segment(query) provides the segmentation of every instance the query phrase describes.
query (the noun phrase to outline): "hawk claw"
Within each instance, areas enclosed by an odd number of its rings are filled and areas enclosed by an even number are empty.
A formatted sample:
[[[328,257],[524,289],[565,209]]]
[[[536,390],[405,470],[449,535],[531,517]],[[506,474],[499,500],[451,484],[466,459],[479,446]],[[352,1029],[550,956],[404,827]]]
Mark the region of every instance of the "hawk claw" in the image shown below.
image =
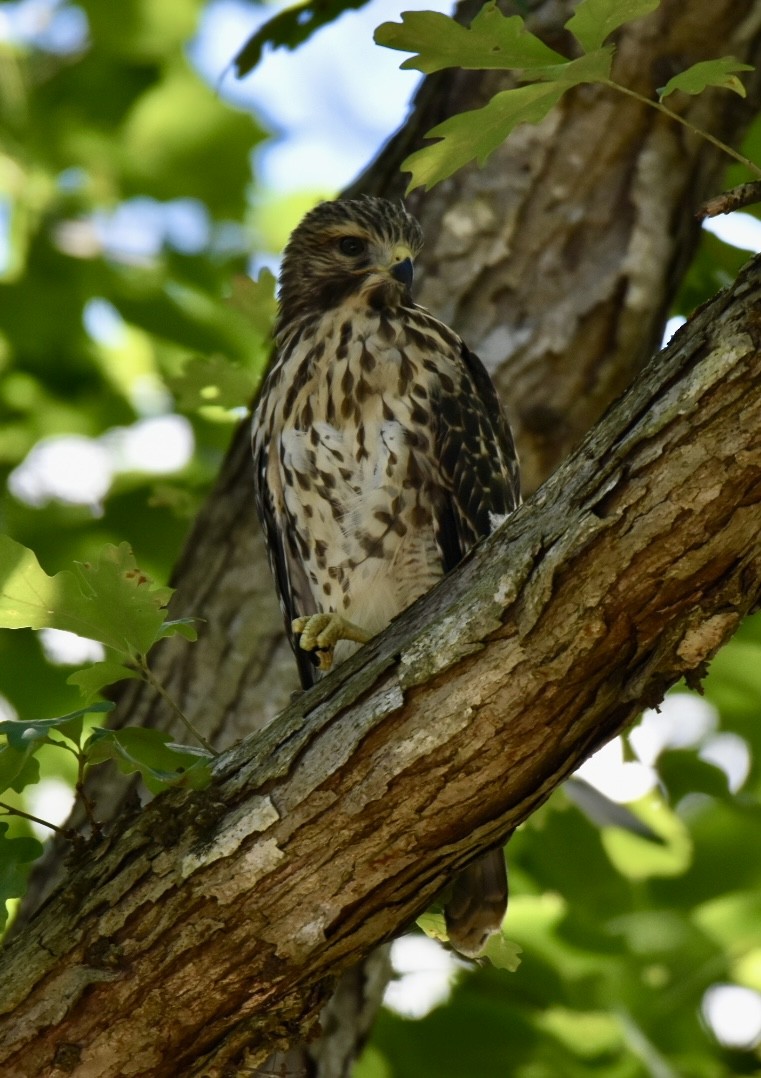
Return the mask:
[[[314,653],[319,670],[326,671],[332,667],[335,644],[342,640],[346,640],[364,644],[371,638],[371,634],[335,613],[322,613],[297,618],[292,621],[291,626],[293,633],[300,637],[299,645],[302,650]]]

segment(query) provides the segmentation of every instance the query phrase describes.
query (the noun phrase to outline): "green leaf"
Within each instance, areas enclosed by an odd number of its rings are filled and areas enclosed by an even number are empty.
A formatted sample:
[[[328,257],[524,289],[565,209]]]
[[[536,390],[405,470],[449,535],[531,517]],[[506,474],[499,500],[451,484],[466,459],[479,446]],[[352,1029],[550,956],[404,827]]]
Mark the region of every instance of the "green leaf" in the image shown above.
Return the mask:
[[[415,69],[428,74],[450,67],[481,70],[492,69],[530,68],[563,63],[564,57],[550,48],[526,29],[522,18],[518,16],[504,17],[493,2],[485,4],[468,29],[442,13],[426,11],[404,12],[401,23],[383,23],[375,32],[374,39],[378,45],[417,54],[403,62],[402,69]]]
[[[275,278],[269,270],[263,269],[256,280],[244,275],[238,275],[234,280],[228,306],[244,317],[246,326],[251,327],[261,336],[260,347],[248,350],[249,363],[243,364],[232,363],[226,355],[217,354],[194,357],[187,362],[178,376],[170,380],[170,386],[177,397],[179,407],[186,411],[193,411],[205,406],[214,405],[227,409],[248,406],[258,383],[265,356],[265,345],[270,339],[277,306],[275,295]]]
[[[36,754],[43,745],[55,744],[59,741],[49,736],[54,730],[73,743],[76,747],[80,748],[85,715],[92,713],[106,713],[115,706],[110,702],[100,702],[60,717],[42,720],[4,720],[0,722],[0,734],[6,738],[7,744],[0,749],[0,791],[11,789],[20,794],[26,786],[36,784],[41,776]]]
[[[363,7],[369,0],[314,0],[286,8],[270,19],[251,36],[233,59],[238,78],[245,76],[257,65],[266,46],[296,48],[322,27],[333,21],[345,12]]]
[[[614,53],[613,45],[603,47],[572,61],[524,71],[521,75],[523,81],[538,82],[536,81],[553,82],[566,88],[584,83],[602,82],[609,80]]]
[[[658,763],[658,773],[668,792],[669,798],[672,804],[677,804],[682,798],[691,793],[698,792],[719,798],[727,798],[730,793],[726,774],[717,766],[699,758],[693,750],[670,749],[659,756]]]
[[[8,720],[0,721],[0,733],[6,736],[10,745],[19,751],[32,742],[49,742],[49,733],[54,730],[78,746],[80,745],[84,719],[90,713],[107,713],[113,709],[114,704],[110,702],[100,702],[60,717],[41,720]]]
[[[229,304],[244,315],[249,323],[264,337],[270,337],[277,310],[276,289],[276,278],[269,269],[263,268],[256,279],[242,274],[236,276],[232,282],[232,293]]]
[[[597,49],[613,31],[623,24],[652,12],[659,6],[661,0],[581,0],[573,15],[566,24],[565,28],[573,34],[587,52]]]
[[[10,789],[20,794],[25,787],[37,783],[40,777],[39,763],[34,754],[43,742],[37,741],[31,741],[22,748],[15,747],[10,744],[5,745],[0,751],[0,793]]]
[[[117,134],[113,134],[127,185],[134,190],[161,200],[187,197],[200,199],[216,219],[239,219],[245,211],[245,191],[251,178],[249,155],[252,147],[266,136],[250,112],[229,108],[214,87],[206,85],[178,50],[164,67],[164,76],[137,99]]]
[[[121,654],[131,656],[146,653],[155,641],[166,618],[166,606],[173,591],[166,587],[157,587],[138,567],[128,543],[104,546],[96,563],[76,563],[76,571],[64,570],[50,577],[41,568],[33,552],[6,536],[0,536],[0,626],[8,628],[55,628],[67,630],[101,642]]]
[[[403,162],[401,168],[413,174],[407,191],[421,185],[429,189],[475,158],[482,166],[489,156],[505,139],[515,127],[522,123],[536,123],[543,119],[561,98],[567,87],[553,83],[537,83],[498,93],[483,108],[453,116],[428,132],[425,138],[437,138],[441,140],[434,145],[415,152]]]
[[[93,731],[85,747],[89,764],[94,765],[110,759],[114,761],[124,774],[139,772],[151,792],[158,793],[168,788],[181,786],[199,790],[205,788],[211,780],[211,757],[205,750],[172,744],[168,734],[152,729],[128,727],[120,730],[97,729]]]
[[[659,835],[660,843],[653,842],[646,836],[618,828],[605,828],[600,834],[601,843],[608,857],[621,876],[634,880],[682,875],[691,863],[693,856],[693,845],[688,831],[681,817],[671,809],[659,792],[651,791],[634,804],[637,814],[650,829]]]
[[[198,632],[196,626],[199,619],[193,618],[181,618],[165,621],[159,632],[158,639],[164,639],[175,635],[179,635],[191,642],[195,642],[198,638]]]
[[[192,411],[211,405],[227,408],[247,406],[252,397],[257,380],[251,371],[231,362],[221,354],[205,357],[194,357],[185,364],[180,375],[170,380],[170,386],[177,399],[177,406],[184,411]]]
[[[444,942],[448,941],[448,934],[446,928],[445,919],[443,914],[428,910],[416,919],[416,923],[425,935],[440,942]]]
[[[67,682],[78,687],[83,697],[90,699],[99,694],[102,689],[124,679],[139,679],[140,674],[136,669],[111,660],[106,660],[91,665],[79,671],[74,672],[67,678]]]
[[[27,837],[8,838],[8,824],[0,822],[0,931],[4,928],[7,918],[6,900],[19,897],[25,893],[28,869],[23,867],[42,856],[43,845],[35,839]]]
[[[146,654],[157,638],[166,618],[166,607],[172,595],[172,588],[155,585],[151,579],[139,569],[129,543],[123,542],[116,546],[109,544],[102,549],[96,563],[74,563],[83,591],[97,612],[96,627],[100,627],[103,635],[99,639],[105,644],[125,654]]]
[[[755,70],[752,65],[742,63],[731,57],[721,57],[713,60],[698,62],[670,79],[664,87],[658,89],[659,100],[661,100],[677,90],[692,95],[699,94],[708,87],[728,88],[742,97],[746,96],[745,86],[736,78],[736,73]]]
[[[518,944],[506,938],[500,933],[491,936],[479,957],[486,957],[495,968],[513,972],[520,966],[522,949]],[[416,919],[417,926],[430,938],[442,942],[448,942],[448,937],[444,915],[430,909]]]
[[[508,972],[515,972],[521,964],[522,947],[513,941],[506,938],[502,933],[491,935],[481,954],[488,959],[495,968],[504,970]]]

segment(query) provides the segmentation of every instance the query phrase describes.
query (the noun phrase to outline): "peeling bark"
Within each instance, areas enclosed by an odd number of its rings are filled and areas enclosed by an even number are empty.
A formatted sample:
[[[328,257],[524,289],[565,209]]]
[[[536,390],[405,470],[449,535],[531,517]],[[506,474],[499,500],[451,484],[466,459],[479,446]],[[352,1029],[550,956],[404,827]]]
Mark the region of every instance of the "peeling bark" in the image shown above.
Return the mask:
[[[411,922],[456,871],[523,821],[582,760],[687,672],[699,672],[761,595],[761,259],[756,259],[731,290],[707,304],[592,431],[574,456],[450,577],[267,727],[221,757],[210,791],[165,794],[93,849],[4,955],[0,1063],[7,1076],[69,1073],[104,1078],[133,1074],[222,1075],[256,1063],[311,1029],[335,977]]]
[[[686,137],[677,125],[606,90],[584,89],[567,97],[543,125],[520,127],[483,168],[467,167],[426,195],[416,190],[407,202],[423,223],[427,241],[420,260],[420,302],[457,329],[491,368],[516,432],[525,493],[535,489],[568,454],[651,355],[661,335],[666,314],[701,231],[694,212],[717,187],[726,162],[710,144]],[[153,668],[194,724],[221,748],[269,721],[288,701],[297,681],[253,505],[248,425],[244,424],[234,439],[215,488],[199,516],[174,573],[173,615],[203,618],[197,644],[176,637],[153,650]],[[688,8],[679,0],[665,0],[659,10],[631,24],[620,36],[617,77],[648,93],[695,60],[726,53],[761,67],[761,9],[751,0],[695,0]],[[356,187],[394,197],[404,189],[399,164],[441,117],[482,104],[508,81],[501,73],[446,72],[425,80],[410,120]],[[733,143],[761,104],[761,77],[755,78],[746,101],[723,90],[680,99],[675,107],[716,135]],[[122,687],[115,724],[158,726],[184,741],[186,734],[152,690],[136,681]],[[557,32],[574,5],[547,0],[536,4],[530,22],[553,46],[569,48]],[[119,808],[111,778],[100,799]],[[469,19],[481,4],[463,4]]]
[[[574,91],[542,126],[520,128],[483,169],[467,168],[425,196],[416,191],[408,202],[425,227],[421,301],[456,327],[489,364],[516,429],[526,489],[534,489],[566,456],[649,357],[699,234],[694,209],[719,188],[720,155],[664,120],[599,88]],[[217,945],[218,924],[231,927],[199,898],[184,908],[186,924],[180,932],[173,882],[149,917],[140,905],[109,942],[87,952],[79,935],[70,954],[60,934],[48,945],[68,956],[65,976],[43,1005],[53,1008],[49,1035],[39,1032],[39,1050],[57,1052],[58,1074],[176,1073],[181,1058],[185,1073],[214,1074],[264,1058],[262,1044],[280,1045],[285,1056],[313,1019],[335,973],[366,947],[351,939],[332,970],[286,990],[271,1016],[251,1015],[260,997],[247,995],[262,967],[250,962],[251,942],[237,951],[237,973],[205,966],[206,990],[219,1014],[197,999],[196,963],[185,950]],[[222,748],[264,725],[288,702],[296,676],[253,510],[247,430],[240,431],[175,571],[173,615],[203,618],[200,641],[168,640],[151,653],[154,670],[198,727]],[[758,66],[761,56],[761,11],[751,0],[665,0],[661,9],[620,33],[617,77],[646,93],[695,60],[728,53]],[[410,119],[359,183],[360,190],[395,196],[403,190],[398,165],[436,122],[458,110],[477,107],[509,82],[499,73],[444,72],[425,81]],[[721,90],[678,100],[676,107],[713,133],[734,143],[761,100],[757,79],[746,102]],[[399,880],[381,885],[375,897],[397,914],[395,887],[402,887],[404,915],[422,905],[448,871],[444,862],[427,869],[418,850],[413,870],[400,861]],[[114,723],[157,726],[184,740],[160,698],[134,681],[121,690]],[[724,638],[742,604],[728,605],[685,628],[676,665],[688,669],[712,643]],[[465,821],[473,807],[476,761],[455,749],[439,773],[449,777],[445,793]],[[622,667],[632,648],[633,622],[624,613],[608,627],[593,605],[578,630],[580,639],[617,641]],[[572,43],[558,31],[573,6],[568,0],[532,3],[531,27],[553,45],[565,51]],[[563,566],[564,536],[555,537],[545,553],[543,572],[526,579],[521,618],[555,585],[547,566]],[[620,698],[607,694],[608,712],[592,710],[599,728],[588,732],[589,744],[611,734],[632,712],[637,683]],[[54,846],[23,907],[22,924],[66,871],[60,846]],[[44,955],[52,904],[35,921],[28,960],[17,959],[30,987]],[[93,792],[106,815],[116,815],[129,800],[119,776],[99,777]],[[671,489],[688,489],[690,458],[674,455]],[[583,663],[568,675],[591,708],[600,689],[582,682]],[[487,797],[483,818],[494,811],[491,841],[506,831],[504,811]],[[178,1017],[177,1042],[164,1017],[187,990],[187,1015]],[[161,810],[156,805],[134,825],[140,833],[134,863],[143,865],[143,831]],[[555,478],[537,502],[542,514],[564,493]],[[446,707],[428,725],[463,737]],[[175,926],[161,954],[150,949],[157,925]],[[190,828],[178,841],[194,846],[193,810],[170,821]],[[153,1056],[138,1056],[134,1047],[158,1035],[151,1023],[161,1030]],[[614,506],[629,486],[622,479],[599,503]],[[545,797],[549,781],[537,763],[535,802]],[[562,658],[558,641],[542,661],[551,672]],[[498,634],[479,655],[461,661],[479,663],[501,645]],[[325,835],[317,826],[312,863],[317,871]],[[108,1072],[88,1045],[107,1043]],[[85,1007],[91,994],[101,1005],[100,1023]],[[71,891],[70,917],[76,925],[78,891]],[[202,798],[194,814],[213,826]],[[388,797],[400,798],[405,788],[394,783]],[[270,943],[273,969],[284,962]],[[145,1005],[136,1010],[144,975]],[[481,4],[462,5],[468,19]],[[642,571],[656,572],[643,553]],[[471,846],[457,846],[457,864]],[[394,931],[388,919],[377,939]],[[148,1032],[122,1028],[133,1020]],[[257,752],[270,751],[266,734]],[[487,690],[496,675],[483,673]],[[231,859],[228,872],[244,871]],[[343,684],[343,670],[329,685]]]

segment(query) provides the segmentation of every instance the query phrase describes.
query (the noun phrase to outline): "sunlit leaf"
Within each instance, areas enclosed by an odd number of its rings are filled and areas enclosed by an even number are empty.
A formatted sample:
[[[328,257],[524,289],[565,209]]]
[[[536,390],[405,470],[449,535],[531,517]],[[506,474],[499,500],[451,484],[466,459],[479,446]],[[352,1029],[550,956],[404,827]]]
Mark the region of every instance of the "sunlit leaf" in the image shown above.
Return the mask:
[[[523,19],[518,16],[503,16],[494,3],[487,3],[475,17],[468,29],[443,13],[427,11],[403,12],[401,23],[385,23],[378,27],[374,37],[377,44],[416,55],[402,62],[402,69],[415,69],[427,74],[450,67],[470,69],[523,69],[564,63],[565,57],[551,49],[526,29]]]
[[[756,889],[745,891],[734,891],[705,903],[696,909],[694,916],[696,923],[722,946],[738,954],[756,948],[761,948],[761,894]]]
[[[444,943],[449,939],[443,914],[429,910],[418,917],[416,922],[418,926],[428,937]]]
[[[6,536],[0,536],[0,625],[9,628],[54,628],[67,630],[98,641],[124,655],[145,654],[155,641],[166,618],[166,606],[172,593],[170,588],[156,586],[138,567],[128,543],[102,548],[97,562],[77,564],[76,571],[64,570],[51,577],[42,570],[33,552]]]
[[[670,877],[682,875],[689,867],[694,857],[694,846],[689,831],[684,822],[668,804],[659,792],[653,791],[633,803],[638,815],[648,827],[648,831],[659,836],[660,842],[654,842],[649,836],[618,828],[604,829],[600,836],[603,847],[611,863],[622,877],[632,880],[640,880],[655,877]]]
[[[611,33],[625,23],[645,15],[655,10],[660,5],[660,0],[581,0],[575,10],[573,15],[566,24],[566,28],[574,35],[587,52],[597,49]]]
[[[506,937],[501,933],[496,933],[490,937],[482,952],[482,956],[488,959],[495,968],[510,972],[514,972],[520,967],[522,950],[521,946]]]
[[[150,195],[160,200],[183,197],[200,199],[215,218],[240,218],[246,207],[246,186],[250,179],[249,152],[265,135],[251,114],[228,107],[214,90],[200,79],[187,62],[178,56],[167,67],[165,77],[140,97],[126,119],[119,136],[126,184],[137,193]]]
[[[592,1060],[597,1056],[609,1056],[613,1052],[622,1047],[622,1033],[614,1015],[600,1011],[584,1011],[572,1008],[552,1006],[545,1013],[542,1024],[548,1035],[556,1038],[567,1046],[569,1052]]]
[[[435,144],[413,153],[402,164],[402,170],[411,172],[412,176],[408,190],[421,186],[429,189],[475,158],[482,166],[490,155],[505,139],[515,127],[522,123],[536,123],[543,119],[561,98],[567,87],[554,84],[538,83],[499,93],[483,108],[453,116],[428,132],[426,137],[440,139]]]
[[[729,89],[742,97],[746,96],[746,89],[737,77],[737,73],[755,70],[753,66],[739,61],[732,57],[723,57],[712,60],[698,62],[670,79],[663,87],[658,89],[658,95],[661,100],[678,90],[691,95],[701,94],[707,87],[717,87]]]

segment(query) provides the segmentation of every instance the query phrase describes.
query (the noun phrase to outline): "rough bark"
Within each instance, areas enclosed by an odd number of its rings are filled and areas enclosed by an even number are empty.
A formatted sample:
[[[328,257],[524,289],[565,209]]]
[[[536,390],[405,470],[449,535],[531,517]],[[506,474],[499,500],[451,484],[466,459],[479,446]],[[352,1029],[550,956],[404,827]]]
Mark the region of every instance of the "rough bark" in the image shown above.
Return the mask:
[[[521,128],[482,170],[467,168],[426,196],[417,191],[408,201],[427,229],[420,300],[458,328],[489,365],[502,390],[517,434],[527,490],[536,487],[579,440],[649,355],[699,232],[693,209],[719,186],[720,158],[711,147],[686,137],[681,129],[604,90],[582,90],[570,95],[542,126]],[[267,723],[288,700],[296,679],[252,506],[247,432],[243,429],[233,443],[217,485],[198,520],[174,574],[176,614],[204,618],[199,644],[171,640],[154,651],[154,668],[195,724],[222,747]],[[617,77],[649,94],[677,70],[697,60],[728,53],[757,64],[761,48],[758,5],[749,0],[666,0],[661,11],[631,25],[620,35]],[[409,121],[360,182],[361,190],[401,194],[400,162],[434,123],[455,111],[475,107],[507,83],[504,76],[447,72],[425,81]],[[677,106],[709,131],[734,142],[759,102],[759,87],[753,84],[747,102],[721,90],[679,101]],[[115,722],[159,726],[184,739],[160,700],[147,688],[131,682],[121,695]],[[570,42],[557,32],[573,5],[543,0],[533,5],[532,26],[553,45],[565,50]],[[33,884],[23,913],[26,919],[64,869],[59,849]],[[125,796],[111,777],[95,792],[104,811],[117,813]],[[225,1006],[226,983],[220,977],[213,990],[220,1006]],[[464,5],[469,19],[478,3]]]
[[[532,491],[575,446],[653,352],[669,306],[699,236],[695,208],[717,188],[725,162],[709,143],[687,138],[677,125],[608,90],[571,94],[543,126],[520,128],[483,170],[469,167],[425,196],[416,191],[409,202],[424,224],[428,240],[422,256],[420,301],[459,330],[489,366],[500,387],[517,436],[525,491]],[[177,638],[156,651],[156,668],[192,720],[219,745],[226,745],[270,719],[288,700],[296,679],[252,503],[248,430],[245,424],[235,439],[216,486],[196,524],[174,574],[176,613],[205,619],[200,641],[193,646]],[[661,10],[636,22],[620,37],[618,77],[649,93],[673,72],[709,55],[728,53],[761,63],[761,9],[750,0],[700,0],[685,7],[680,0],[666,0]],[[448,72],[426,81],[402,139],[393,142],[360,186],[393,195],[403,182],[397,166],[439,116],[480,104],[504,83],[497,74],[475,75]],[[722,90],[679,101],[677,106],[703,127],[733,142],[761,102],[761,86],[752,85],[748,101]],[[161,701],[138,683],[130,684],[121,701],[118,721],[169,728],[182,739]],[[534,16],[547,39],[557,45],[557,26],[573,6],[544,3]]]
[[[68,1073],[103,1078],[132,1074],[214,1076],[254,1067],[272,1050],[311,1029],[334,977],[408,924],[456,870],[523,821],[584,758],[685,673],[696,675],[761,596],[761,259],[753,261],[732,290],[709,303],[640,377],[557,473],[450,577],[273,723],[221,757],[214,786],[202,794],[172,793],[160,798],[92,851],[4,956],[2,1000],[9,1015],[0,1024],[0,1065],[7,1076]]]

